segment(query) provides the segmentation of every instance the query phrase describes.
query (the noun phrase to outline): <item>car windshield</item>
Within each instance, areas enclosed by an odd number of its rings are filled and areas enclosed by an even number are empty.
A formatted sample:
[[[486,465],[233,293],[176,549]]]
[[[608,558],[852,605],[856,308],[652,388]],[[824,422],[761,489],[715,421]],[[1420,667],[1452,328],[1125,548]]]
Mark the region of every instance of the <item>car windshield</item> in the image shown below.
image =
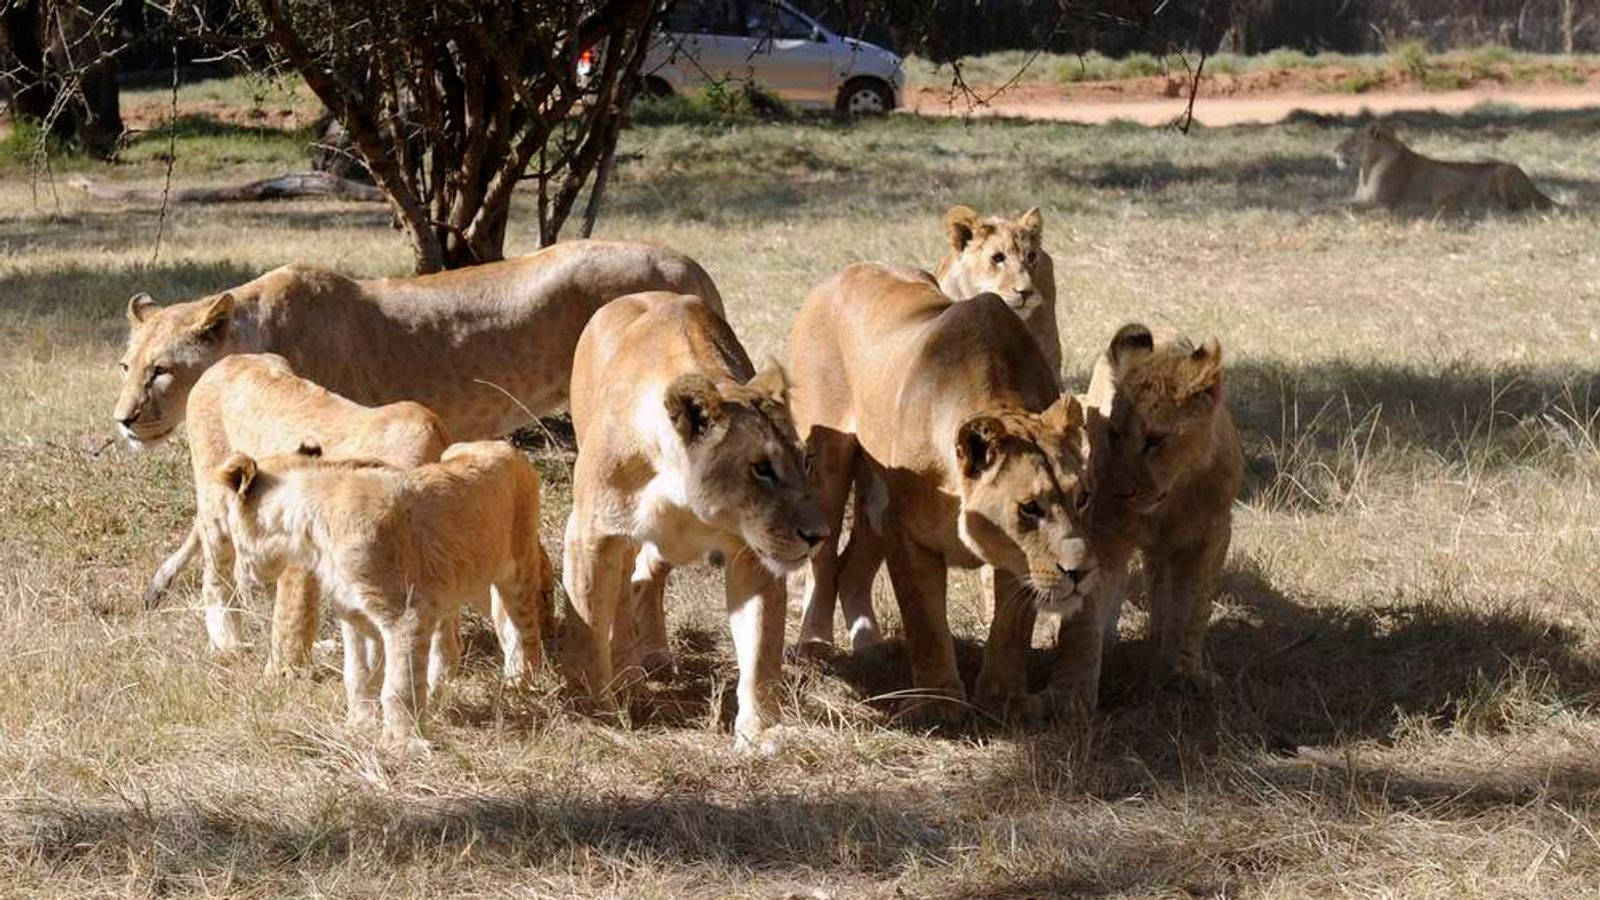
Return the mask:
[[[670,33],[697,34],[713,34],[743,36],[746,32],[746,23],[742,8],[747,4],[738,0],[680,0],[673,4],[666,17],[663,26],[664,30]]]
[[[746,20],[749,36],[782,40],[794,39],[810,40],[812,35],[812,24],[770,0],[751,0]]]

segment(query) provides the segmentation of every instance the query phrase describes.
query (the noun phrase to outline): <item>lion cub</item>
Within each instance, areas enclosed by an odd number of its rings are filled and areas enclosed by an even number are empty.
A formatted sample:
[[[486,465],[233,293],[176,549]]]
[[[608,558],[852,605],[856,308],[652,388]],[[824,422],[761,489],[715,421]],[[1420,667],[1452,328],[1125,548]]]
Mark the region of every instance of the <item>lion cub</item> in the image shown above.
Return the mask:
[[[1106,576],[1088,614],[1062,625],[1063,670],[1058,676],[1089,703],[1096,694],[1102,644],[1114,637],[1133,551],[1142,551],[1150,601],[1150,626],[1157,659],[1157,681],[1173,676],[1200,688],[1210,685],[1202,649],[1230,540],[1232,505],[1242,482],[1243,458],[1239,437],[1225,401],[1221,347],[1214,337],[1198,347],[1173,331],[1155,335],[1142,324],[1121,327],[1096,364],[1087,396],[1096,447],[1096,479],[1102,489],[1093,514],[1096,544]]]
[[[1036,207],[1014,220],[998,216],[982,217],[970,207],[958,205],[947,210],[944,221],[951,248],[934,270],[941,290],[953,299],[968,300],[988,292],[999,296],[1021,319],[1040,348],[1052,372],[1059,378],[1062,356],[1056,314],[1055,280],[1052,257],[1042,247],[1042,216]]]
[[[344,679],[352,722],[373,721],[380,703],[384,737],[401,742],[417,738],[431,685],[423,673],[437,622],[465,605],[492,616],[504,656],[504,677],[517,681],[542,666],[541,623],[551,599],[554,575],[538,538],[540,483],[535,468],[513,448],[499,441],[451,445],[439,462],[404,470],[371,461],[327,460],[300,452],[257,459],[234,452],[213,476],[226,489],[228,522],[237,551],[237,578],[246,583],[273,577],[292,564],[309,568],[338,605],[344,641]],[[383,668],[380,693],[374,668],[380,658]]]
[[[187,539],[160,567],[145,592],[145,607],[156,608],[173,580],[199,549],[204,552],[202,592],[206,625],[212,648],[226,652],[240,647],[239,591],[229,581],[234,553],[226,525],[226,507],[212,473],[233,451],[259,457],[291,452],[303,444],[317,445],[327,457],[371,459],[406,468],[437,460],[450,441],[442,422],[431,410],[414,402],[398,402],[376,407],[362,406],[296,375],[285,359],[274,354],[241,354],[223,358],[200,375],[188,398],[187,425],[196,495],[196,517]],[[267,671],[280,673],[308,663],[319,615],[317,586],[293,566],[278,579]]]
[[[671,567],[709,559],[723,565],[727,609],[739,669],[735,747],[754,749],[777,716],[775,689],[780,669],[786,609],[785,573],[802,564],[828,531],[805,473],[803,456],[787,406],[787,379],[775,365],[757,375],[730,326],[699,297],[656,292],[619,298],[597,312],[578,341],[573,367],[571,413],[579,450],[573,472],[573,507],[566,527],[563,574],[569,601],[562,667],[573,685],[607,707],[613,704],[616,672],[635,665],[638,607],[657,602]]]

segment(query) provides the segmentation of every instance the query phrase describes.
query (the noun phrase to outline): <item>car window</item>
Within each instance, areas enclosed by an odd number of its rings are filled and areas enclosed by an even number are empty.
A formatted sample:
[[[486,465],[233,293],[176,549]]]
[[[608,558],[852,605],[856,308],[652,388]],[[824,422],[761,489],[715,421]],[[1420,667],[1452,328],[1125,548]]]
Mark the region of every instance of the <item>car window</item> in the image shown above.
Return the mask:
[[[741,36],[745,34],[745,24],[740,7],[744,4],[737,0],[677,0],[669,10],[664,21],[663,28],[667,33],[734,35]]]
[[[796,39],[809,40],[812,34],[812,27],[810,23],[780,6],[771,0],[749,0],[748,16],[746,20],[749,36],[782,40]]]

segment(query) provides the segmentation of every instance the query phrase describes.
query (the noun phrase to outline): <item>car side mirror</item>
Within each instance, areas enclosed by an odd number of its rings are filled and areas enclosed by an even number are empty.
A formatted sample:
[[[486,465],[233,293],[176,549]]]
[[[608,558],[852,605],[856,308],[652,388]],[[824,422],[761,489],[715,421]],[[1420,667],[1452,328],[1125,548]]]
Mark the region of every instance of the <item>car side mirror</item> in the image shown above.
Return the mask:
[[[826,43],[826,36],[824,32],[820,27],[813,25],[810,34],[810,41],[818,43]]]

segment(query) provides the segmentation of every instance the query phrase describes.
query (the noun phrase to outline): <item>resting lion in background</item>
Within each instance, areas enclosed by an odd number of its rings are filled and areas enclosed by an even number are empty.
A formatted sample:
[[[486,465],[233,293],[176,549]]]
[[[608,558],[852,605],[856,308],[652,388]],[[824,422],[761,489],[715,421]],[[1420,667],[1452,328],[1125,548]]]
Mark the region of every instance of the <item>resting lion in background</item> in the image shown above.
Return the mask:
[[[1347,205],[1414,212],[1455,214],[1493,210],[1517,211],[1554,209],[1559,205],[1538,190],[1529,177],[1516,165],[1496,160],[1465,162],[1438,160],[1417,153],[1400,141],[1384,124],[1373,122],[1359,128],[1331,151],[1341,170],[1354,163],[1358,170],[1357,189]]]

